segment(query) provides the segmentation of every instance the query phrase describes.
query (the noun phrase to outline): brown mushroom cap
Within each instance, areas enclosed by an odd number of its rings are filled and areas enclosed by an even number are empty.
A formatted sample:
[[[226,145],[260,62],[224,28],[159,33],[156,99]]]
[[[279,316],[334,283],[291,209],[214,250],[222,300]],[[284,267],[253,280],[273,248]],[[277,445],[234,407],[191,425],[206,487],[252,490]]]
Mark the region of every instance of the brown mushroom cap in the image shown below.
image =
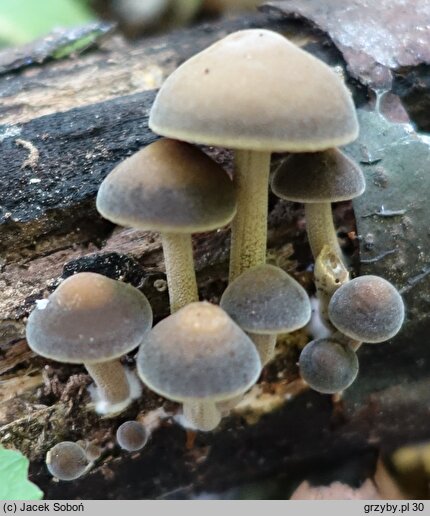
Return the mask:
[[[61,480],[68,481],[79,478],[86,470],[89,463],[84,449],[76,443],[67,441],[64,441],[57,444],[47,452],[46,459],[46,464],[49,471],[52,475]]]
[[[340,287],[334,294],[330,302],[328,312],[332,324],[340,331],[352,339],[369,343],[378,343],[389,339],[398,333],[403,323],[404,317],[404,306],[402,298],[393,285],[381,277],[370,275],[355,278]]]
[[[362,194],[365,189],[365,179],[360,167],[343,153],[337,149],[329,149],[322,152],[295,154],[290,155],[276,171],[272,179],[272,190],[279,197],[295,202],[313,203],[334,202],[352,199]]]
[[[137,359],[137,367],[140,378],[150,389],[167,398],[178,401],[202,400],[209,399],[214,402],[235,396],[244,392],[256,382],[261,370],[261,363],[255,347],[250,339],[230,318],[220,307],[206,302],[196,302],[190,304],[163,320],[154,327],[140,347]]]
[[[77,363],[98,363],[118,358],[138,346],[152,325],[152,310],[145,296],[138,290],[131,286],[95,273],[79,273],[64,280],[49,298],[45,308],[36,307],[29,316],[26,332],[28,343],[31,349],[40,355],[60,362]]]
[[[248,332],[259,334],[267,334],[289,332],[293,331],[306,325],[311,316],[311,307],[309,298],[303,287],[281,268],[266,264],[248,270],[242,274],[231,283],[224,292],[219,304],[241,328]]]
[[[325,64],[293,44],[278,33],[262,29],[250,29],[233,33],[188,60],[169,76],[162,86],[152,107],[149,123],[150,128],[157,134],[192,142],[247,150],[304,152],[320,150],[348,143],[357,137],[358,127],[355,111],[351,96],[340,77]]]
[[[225,171],[204,153],[197,148],[187,143],[166,139],[162,139],[146,147],[118,165],[102,182],[97,197],[97,210],[107,219],[121,225],[162,232],[185,233],[203,232],[218,228],[228,223],[233,218],[236,208],[235,194],[232,182]]]

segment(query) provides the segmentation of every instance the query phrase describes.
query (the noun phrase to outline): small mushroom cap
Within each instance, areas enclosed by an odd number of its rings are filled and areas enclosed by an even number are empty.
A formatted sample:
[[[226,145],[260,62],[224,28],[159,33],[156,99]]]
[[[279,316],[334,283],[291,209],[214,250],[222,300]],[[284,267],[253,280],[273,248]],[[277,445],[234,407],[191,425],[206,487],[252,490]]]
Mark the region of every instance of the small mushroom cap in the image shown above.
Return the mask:
[[[261,362],[255,346],[249,338],[220,307],[206,302],[196,302],[190,304],[163,320],[154,327],[140,347],[137,359],[138,374],[148,387],[164,397],[180,402],[200,399],[218,401],[235,396],[244,392],[256,382],[261,370]]]
[[[68,481],[73,480],[78,478],[86,471],[88,464],[87,456],[83,448],[76,443],[67,441],[64,441],[57,444],[47,452],[46,459],[47,468],[53,476],[61,480]]]
[[[272,191],[279,197],[295,202],[313,203],[328,202],[334,202],[352,199],[362,194],[365,189],[365,181],[364,176],[359,166],[340,151],[336,149],[330,149],[323,152],[296,154],[290,155],[276,171],[272,179]]]
[[[335,292],[329,304],[329,317],[333,325],[344,334],[353,339],[369,343],[378,343],[389,339],[399,332],[404,319],[404,306],[403,301],[399,293],[392,284],[380,277],[371,275],[356,278],[346,283]]]
[[[45,308],[37,306],[29,316],[26,331],[27,340],[31,349],[40,355],[57,361],[71,363],[98,363],[118,358],[138,346],[152,325],[152,310],[146,297],[137,289],[129,285],[95,273],[79,273],[64,280],[49,298]]]
[[[357,357],[354,351],[348,346],[346,346],[330,338],[325,338],[312,341],[305,346],[301,353],[299,361],[299,365],[301,376],[309,385],[313,389],[321,393],[337,393],[349,387],[355,379],[358,373],[359,365]]]
[[[118,427],[116,434],[116,438],[119,445],[122,449],[129,451],[137,451],[143,448],[147,442],[149,436],[145,426],[140,423],[136,421],[126,421]]]
[[[358,125],[352,98],[340,77],[325,64],[293,44],[279,34],[265,29],[250,29],[233,33],[188,60],[169,76],[162,86],[152,107],[149,123],[150,128],[158,134],[197,143],[241,149],[301,152],[320,150],[348,143],[357,137]]]
[[[249,269],[229,284],[221,299],[220,305],[241,328],[248,332],[260,334],[275,334],[293,331],[304,326],[309,322],[311,315],[311,306],[309,298],[303,287],[281,268],[266,264]]]
[[[97,197],[97,210],[107,219],[121,225],[162,232],[191,233],[209,231],[225,225],[233,218],[236,210],[236,202],[233,184],[226,172],[203,152],[189,144],[168,139],[162,139],[149,145],[118,165],[102,182]]]

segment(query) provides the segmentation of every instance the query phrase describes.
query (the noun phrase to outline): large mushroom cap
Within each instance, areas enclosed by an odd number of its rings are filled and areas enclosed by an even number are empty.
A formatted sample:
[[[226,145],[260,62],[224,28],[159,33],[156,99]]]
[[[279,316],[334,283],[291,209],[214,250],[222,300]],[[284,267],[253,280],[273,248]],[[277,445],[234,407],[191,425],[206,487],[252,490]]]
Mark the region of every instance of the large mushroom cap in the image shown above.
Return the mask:
[[[272,265],[265,264],[248,270],[233,281],[226,289],[221,299],[220,305],[241,328],[248,332],[260,334],[290,332],[302,327],[307,324],[311,316],[311,305],[306,292],[301,285],[283,270]]]
[[[163,396],[178,401],[182,401],[210,398],[213,402],[232,397],[244,392],[255,383],[260,373],[261,367],[259,356],[254,345],[247,335],[239,328],[221,308],[206,302],[196,302],[188,305],[156,325],[148,335],[139,350],[137,360],[138,372],[143,382],[151,389]]]
[[[272,179],[272,190],[277,196],[295,202],[313,203],[334,202],[352,199],[362,194],[365,189],[365,181],[364,176],[359,166],[340,151],[336,149],[330,149],[322,152],[295,154],[290,155],[276,171]]]
[[[235,194],[232,182],[225,171],[204,153],[192,145],[168,139],[162,139],[144,148],[120,164],[105,178],[100,187],[97,198],[97,209],[106,218],[120,225],[163,232],[191,233],[209,231],[225,225],[233,218],[236,208]]]
[[[293,44],[277,33],[262,29],[250,29],[233,33],[188,60],[169,76],[160,89],[151,111],[149,125],[157,134],[192,142],[241,149],[302,152],[320,150],[348,143],[357,137],[358,126],[352,98],[340,77],[325,64]]]
[[[378,343],[390,339],[400,330],[404,319],[404,306],[403,301],[399,293],[392,284],[380,277],[371,275],[356,278],[346,283],[335,292],[329,304],[329,317],[333,325],[344,334],[353,339],[369,343]]]
[[[40,303],[29,316],[26,331],[27,341],[32,350],[45,357],[62,362],[75,363],[98,363],[115,359],[137,347],[152,324],[152,310],[145,296],[139,291],[131,286],[95,273],[79,273],[65,280],[49,297],[45,306]]]

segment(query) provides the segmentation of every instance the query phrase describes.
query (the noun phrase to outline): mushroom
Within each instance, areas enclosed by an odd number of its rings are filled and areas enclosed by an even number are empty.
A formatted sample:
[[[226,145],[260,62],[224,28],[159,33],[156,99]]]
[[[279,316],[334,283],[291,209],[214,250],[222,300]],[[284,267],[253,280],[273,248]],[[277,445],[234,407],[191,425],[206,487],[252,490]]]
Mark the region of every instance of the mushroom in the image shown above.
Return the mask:
[[[268,183],[271,152],[313,152],[348,143],[358,136],[358,124],[351,96],[340,77],[325,64],[293,44],[279,34],[265,29],[248,29],[231,34],[189,59],[170,75],[160,89],[150,113],[149,126],[157,134],[195,143],[228,147],[235,150],[235,163],[234,180],[238,197],[238,212],[232,224],[232,243],[230,261],[230,281],[248,269],[266,262]]]
[[[213,230],[227,224],[235,214],[236,204],[232,182],[224,170],[200,150],[189,144],[168,139],[162,139],[146,147],[123,162],[112,171],[101,184],[97,197],[97,210],[106,218],[118,224],[161,233],[171,308],[172,313],[191,302],[198,301],[197,285],[194,268],[191,234]]]
[[[257,348],[263,365],[270,361],[273,357],[277,334],[291,332],[296,330],[306,325],[311,317],[311,305],[306,292],[301,285],[282,269],[269,264],[265,264],[250,269],[243,273],[228,286],[221,298],[220,305],[241,328],[250,336]]]
[[[380,277],[372,275],[365,275],[353,279],[345,284],[334,293],[329,304],[328,313],[331,323],[343,334],[354,341],[356,349],[361,342],[372,343],[378,343],[388,340],[398,333],[403,323],[404,317],[404,304],[401,296],[394,286],[386,280]]]
[[[339,150],[332,148],[322,152],[318,152],[290,155],[276,171],[272,179],[272,190],[278,196],[289,201],[305,203],[306,225],[309,241],[315,260],[323,249],[324,245],[328,245],[331,251],[341,257],[342,256],[333,222],[331,203],[340,201],[349,200],[362,194],[365,189],[365,180],[362,172],[358,165]]]
[[[136,421],[126,421],[119,426],[116,433],[116,439],[120,447],[125,450],[130,452],[137,451],[143,448],[147,442],[149,435],[144,425]]]
[[[68,441],[64,441],[57,444],[46,453],[46,464],[49,471],[52,475],[60,480],[67,481],[75,480],[87,472],[91,464],[88,460],[84,449],[76,443]]]
[[[312,341],[305,346],[300,355],[299,364],[300,373],[303,380],[313,389],[321,393],[332,394],[342,391],[351,385],[358,373],[359,366],[357,357],[355,353],[349,346],[337,341],[332,338],[325,338]]]
[[[139,345],[152,325],[152,310],[146,297],[138,290],[131,286],[95,273],[79,273],[64,280],[48,299],[46,305],[39,303],[29,316],[26,331],[27,342],[33,351],[47,358],[60,362],[84,364],[97,386],[94,392],[97,412],[104,414],[120,412],[126,408],[132,400],[140,395],[140,388],[133,390],[138,384],[138,380],[125,370],[118,359]]]
[[[190,304],[163,320],[154,327],[140,347],[137,359],[138,372],[141,379],[150,389],[167,398],[182,403],[185,417],[195,428],[204,431],[211,431],[220,423],[221,415],[216,403],[234,398],[249,389],[257,380],[261,370],[261,363],[254,345],[250,339],[228,315],[219,307],[206,302],[196,302]]]

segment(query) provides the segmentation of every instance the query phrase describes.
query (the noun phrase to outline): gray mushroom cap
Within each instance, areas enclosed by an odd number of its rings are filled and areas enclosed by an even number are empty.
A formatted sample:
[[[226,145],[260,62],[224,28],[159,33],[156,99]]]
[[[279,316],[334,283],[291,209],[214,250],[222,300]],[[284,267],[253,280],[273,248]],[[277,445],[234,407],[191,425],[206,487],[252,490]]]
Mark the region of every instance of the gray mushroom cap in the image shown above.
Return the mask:
[[[162,85],[151,110],[149,124],[150,128],[158,134],[191,142],[240,149],[251,149],[271,152],[276,151],[309,152],[345,144],[356,139],[358,132],[358,124],[351,95],[340,77],[324,63],[298,47],[276,32],[262,29],[250,29],[232,33],[191,58],[174,71]]]
[[[357,357],[354,351],[349,347],[340,343],[335,340],[330,338],[315,340],[307,344],[302,351],[300,356],[299,363],[300,373],[302,377],[309,385],[313,389],[321,393],[334,393],[342,391],[352,384],[358,373],[359,365]]]
[[[357,164],[337,149],[330,149],[322,152],[295,154],[289,156],[274,173],[271,186],[274,193],[279,197],[295,202],[311,203],[334,202],[352,199],[362,194],[365,189],[365,179],[363,173]]]
[[[40,355],[57,361],[71,363],[98,363],[116,359],[138,346],[152,325],[152,310],[146,297],[138,290],[131,286],[95,273],[79,273],[64,280],[47,301],[46,306],[37,305],[29,317],[26,330],[27,341],[31,349]]]
[[[205,400],[218,401],[233,397],[244,392],[256,382],[261,370],[260,358],[252,341],[232,320],[221,307],[205,302],[196,302],[190,304],[163,320],[154,327],[140,347],[137,359],[137,367],[140,378],[150,389],[167,398],[181,402],[193,400]]]
[[[46,459],[46,464],[49,471],[53,476],[61,480],[68,481],[76,479],[80,477],[86,471],[88,464],[87,456],[83,448],[76,443],[67,441],[64,441],[57,444],[47,452]]]
[[[220,305],[241,328],[248,332],[260,334],[274,334],[293,331],[307,325],[311,316],[311,307],[309,298],[303,287],[281,268],[266,264],[249,269],[229,284],[221,298]]]
[[[122,449],[129,451],[138,451],[144,447],[148,440],[149,435],[144,425],[136,421],[126,421],[119,426],[116,433],[116,438],[119,445]]]
[[[149,145],[118,165],[105,179],[100,186],[97,197],[97,210],[107,219],[121,225],[162,232],[183,233],[195,233],[209,231],[225,225],[233,218],[236,210],[236,202],[233,184],[226,172],[215,162],[197,148],[186,143],[168,139],[161,139]]]
[[[402,298],[393,285],[381,277],[370,275],[355,278],[346,283],[335,292],[330,302],[328,310],[329,317],[333,325],[340,331],[352,339],[369,343],[378,343],[389,339],[399,332],[404,319],[404,306]]]

